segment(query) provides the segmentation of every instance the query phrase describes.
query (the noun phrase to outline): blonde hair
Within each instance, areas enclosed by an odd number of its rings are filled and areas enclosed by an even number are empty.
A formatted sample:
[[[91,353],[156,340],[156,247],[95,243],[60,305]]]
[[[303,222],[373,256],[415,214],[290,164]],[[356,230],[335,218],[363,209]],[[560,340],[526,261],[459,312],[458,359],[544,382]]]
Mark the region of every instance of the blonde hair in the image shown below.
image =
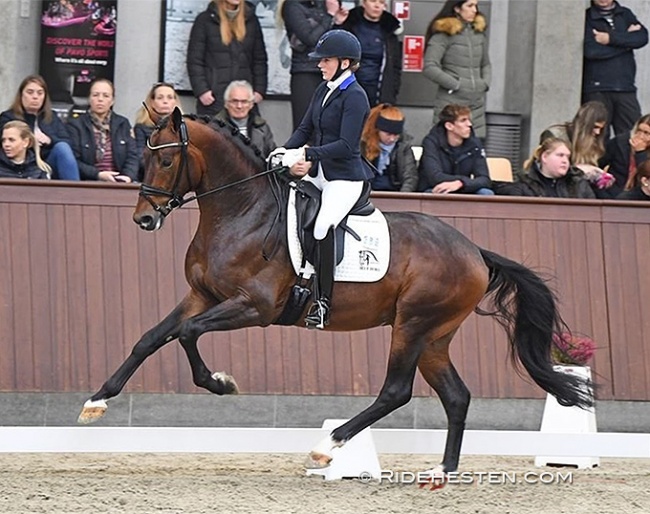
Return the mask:
[[[365,146],[365,157],[372,162],[380,155],[379,136],[379,131],[376,126],[377,120],[380,116],[388,120],[395,121],[402,121],[406,118],[400,109],[389,104],[380,104],[372,108],[363,129],[361,140]]]
[[[564,139],[556,137],[550,137],[543,140],[541,144],[535,148],[531,156],[524,163],[524,170],[529,171],[532,167],[534,162],[541,162],[541,157],[544,153],[551,152],[561,145],[566,146],[570,151],[570,143]]]
[[[598,165],[598,160],[605,154],[605,131],[607,130],[608,112],[606,107],[603,103],[596,101],[591,101],[581,105],[571,123],[568,125],[567,130],[571,143],[570,148],[572,152],[572,163],[577,165],[584,164]],[[605,123],[604,128],[598,136],[593,136],[593,130],[596,123]]]
[[[227,46],[232,42],[233,38],[240,42],[243,41],[246,34],[245,19],[246,2],[241,2],[239,9],[234,19],[231,21],[227,14],[226,0],[212,0],[216,6],[219,14],[220,22],[220,33],[223,44]]]
[[[20,138],[29,140],[28,150],[30,148],[34,150],[37,167],[46,173],[49,179],[51,175],[51,167],[44,161],[42,159],[40,155],[40,149],[35,137],[28,124],[23,121],[17,120],[13,120],[6,123],[3,128],[2,131],[13,128],[18,129]]]
[[[156,92],[160,87],[168,87],[174,91],[174,95],[177,105],[180,109],[178,93],[176,91],[173,84],[165,82],[157,82],[151,87],[144,101],[144,105],[140,107],[136,113],[135,124],[139,124],[149,126],[154,126],[155,124],[151,118],[150,113],[153,110],[152,103],[155,98]]]

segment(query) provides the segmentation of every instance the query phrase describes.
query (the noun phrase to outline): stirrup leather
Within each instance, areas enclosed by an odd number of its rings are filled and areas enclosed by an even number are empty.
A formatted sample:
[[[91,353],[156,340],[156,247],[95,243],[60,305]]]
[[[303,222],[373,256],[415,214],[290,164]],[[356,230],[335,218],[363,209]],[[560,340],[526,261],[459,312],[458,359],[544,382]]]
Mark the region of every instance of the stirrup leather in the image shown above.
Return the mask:
[[[330,307],[329,302],[326,298],[322,298],[315,301],[312,305],[305,319],[305,323],[308,328],[324,329],[329,323]]]

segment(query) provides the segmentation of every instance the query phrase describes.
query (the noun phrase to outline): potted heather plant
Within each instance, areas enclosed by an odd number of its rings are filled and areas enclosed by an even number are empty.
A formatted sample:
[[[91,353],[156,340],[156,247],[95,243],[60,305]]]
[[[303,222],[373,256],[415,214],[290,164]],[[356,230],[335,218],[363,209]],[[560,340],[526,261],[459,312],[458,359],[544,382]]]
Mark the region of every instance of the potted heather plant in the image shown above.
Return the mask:
[[[596,347],[594,342],[590,337],[575,335],[568,332],[562,333],[554,333],[553,338],[551,352],[552,359],[556,364],[564,366],[587,366],[588,361],[592,358]]]

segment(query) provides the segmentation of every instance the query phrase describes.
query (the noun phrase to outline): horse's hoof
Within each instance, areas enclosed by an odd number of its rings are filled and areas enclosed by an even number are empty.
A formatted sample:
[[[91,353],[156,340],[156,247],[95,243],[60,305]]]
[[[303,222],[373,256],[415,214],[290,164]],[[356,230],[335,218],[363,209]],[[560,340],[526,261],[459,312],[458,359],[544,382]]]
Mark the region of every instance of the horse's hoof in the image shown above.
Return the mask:
[[[212,374],[212,378],[216,381],[222,384],[223,390],[223,394],[230,394],[234,395],[239,394],[239,389],[237,384],[233,377],[224,372],[216,372]]]
[[[96,421],[102,417],[106,411],[108,406],[105,400],[101,400],[95,401],[90,400],[86,401],[77,421],[80,424],[88,424],[92,423]]]
[[[332,461],[332,457],[319,452],[311,451],[304,466],[308,469],[322,469],[328,467]]]

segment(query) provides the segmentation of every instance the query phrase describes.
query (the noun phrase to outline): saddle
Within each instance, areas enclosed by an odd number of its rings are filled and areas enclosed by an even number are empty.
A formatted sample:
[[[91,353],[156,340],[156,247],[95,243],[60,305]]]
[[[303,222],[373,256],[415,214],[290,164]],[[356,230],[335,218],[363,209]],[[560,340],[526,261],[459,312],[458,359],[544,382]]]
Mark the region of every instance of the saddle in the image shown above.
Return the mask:
[[[297,220],[298,236],[303,252],[304,258],[311,263],[315,262],[316,241],[313,235],[314,224],[321,205],[321,192],[311,181],[301,180],[295,186],[296,191],[295,202]],[[364,182],[362,193],[351,210],[335,229],[336,251],[336,264],[340,263],[343,258],[344,252],[345,232],[349,233],[358,241],[362,240],[360,236],[346,224],[349,215],[368,216],[374,212],[375,208],[370,199],[371,188],[369,182]]]

